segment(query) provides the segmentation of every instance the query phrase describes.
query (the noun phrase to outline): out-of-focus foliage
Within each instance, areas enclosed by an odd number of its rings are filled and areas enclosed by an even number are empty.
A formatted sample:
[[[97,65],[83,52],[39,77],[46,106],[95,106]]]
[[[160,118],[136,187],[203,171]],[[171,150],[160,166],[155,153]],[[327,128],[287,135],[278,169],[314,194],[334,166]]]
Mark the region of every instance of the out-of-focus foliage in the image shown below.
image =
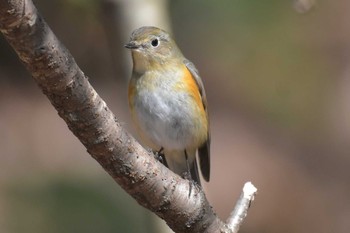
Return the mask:
[[[319,35],[323,33],[320,29],[315,27],[316,20],[319,20],[318,11],[312,11],[306,15],[297,14],[291,6],[291,2],[274,0],[266,1],[223,1],[215,5],[213,1],[195,1],[194,6],[190,7],[188,2],[173,2],[174,7],[172,12],[175,24],[176,35],[181,41],[186,41],[185,44],[181,44],[193,59],[198,59],[201,72],[210,72],[204,76],[210,82],[214,82],[226,89],[226,95],[229,102],[238,99],[239,104],[249,105],[253,115],[258,114],[277,127],[285,128],[302,136],[317,136],[323,129],[322,111],[324,110],[324,104],[332,87],[332,80],[331,73],[333,68],[329,64],[329,58],[323,52],[324,41],[318,39]]]
[[[10,232],[46,232],[59,233],[63,232],[67,233],[84,232],[90,233],[101,232],[145,232],[144,224],[146,226],[147,216],[144,211],[131,204],[132,202],[131,198],[127,198],[125,193],[120,192],[117,187],[110,188],[104,183],[88,182],[80,180],[59,178],[55,177],[48,177],[50,178],[40,182],[31,180],[16,182],[7,187],[5,195],[8,207],[8,221],[6,224]],[[131,224],[130,219],[131,219],[139,224]]]

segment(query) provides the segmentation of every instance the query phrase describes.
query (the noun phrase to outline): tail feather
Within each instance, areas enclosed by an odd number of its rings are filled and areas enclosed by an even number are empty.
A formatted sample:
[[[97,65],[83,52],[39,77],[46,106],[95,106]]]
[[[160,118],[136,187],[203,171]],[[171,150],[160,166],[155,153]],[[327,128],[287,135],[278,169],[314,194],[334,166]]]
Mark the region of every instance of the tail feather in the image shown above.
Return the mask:
[[[205,181],[209,182],[210,176],[210,139],[207,139],[209,140],[198,149],[199,161],[199,163],[202,175]]]
[[[195,151],[186,151],[187,153],[187,161],[185,151],[166,151],[165,149],[164,153],[165,155],[165,159],[168,166],[167,167],[174,172],[184,178],[193,180],[195,182],[199,185],[201,186],[200,178],[199,174],[199,170],[197,162],[196,155]]]

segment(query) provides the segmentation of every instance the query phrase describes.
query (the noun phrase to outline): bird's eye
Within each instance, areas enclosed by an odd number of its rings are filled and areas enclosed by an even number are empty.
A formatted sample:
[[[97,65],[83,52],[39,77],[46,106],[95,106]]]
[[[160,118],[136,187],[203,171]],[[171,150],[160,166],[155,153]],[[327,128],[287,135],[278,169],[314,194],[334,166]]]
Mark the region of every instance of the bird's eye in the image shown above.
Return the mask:
[[[159,44],[159,40],[158,39],[154,39],[151,41],[151,45],[154,47],[157,47]]]

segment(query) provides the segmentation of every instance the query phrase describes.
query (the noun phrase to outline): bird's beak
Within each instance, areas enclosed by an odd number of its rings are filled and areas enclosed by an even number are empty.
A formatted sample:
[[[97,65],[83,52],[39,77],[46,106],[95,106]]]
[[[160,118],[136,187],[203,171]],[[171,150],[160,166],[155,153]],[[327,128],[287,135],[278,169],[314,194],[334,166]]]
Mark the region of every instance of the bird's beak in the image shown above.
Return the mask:
[[[131,41],[123,46],[126,48],[131,49],[137,49],[141,46],[137,44],[136,45],[135,41]]]

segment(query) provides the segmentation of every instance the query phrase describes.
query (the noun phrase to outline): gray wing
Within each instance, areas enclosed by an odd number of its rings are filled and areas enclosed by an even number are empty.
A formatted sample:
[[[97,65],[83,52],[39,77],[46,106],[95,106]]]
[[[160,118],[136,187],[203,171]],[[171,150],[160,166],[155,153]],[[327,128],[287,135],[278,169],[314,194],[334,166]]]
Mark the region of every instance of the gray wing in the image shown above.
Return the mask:
[[[210,140],[209,121],[206,95],[203,83],[199,75],[198,71],[192,62],[186,59],[185,58],[184,63],[194,78],[196,82],[200,92],[202,100],[202,103],[206,112],[207,117],[208,121],[208,130],[207,134],[208,134],[207,140],[198,150],[199,159],[199,163],[203,177],[207,182],[209,181],[210,177]]]

